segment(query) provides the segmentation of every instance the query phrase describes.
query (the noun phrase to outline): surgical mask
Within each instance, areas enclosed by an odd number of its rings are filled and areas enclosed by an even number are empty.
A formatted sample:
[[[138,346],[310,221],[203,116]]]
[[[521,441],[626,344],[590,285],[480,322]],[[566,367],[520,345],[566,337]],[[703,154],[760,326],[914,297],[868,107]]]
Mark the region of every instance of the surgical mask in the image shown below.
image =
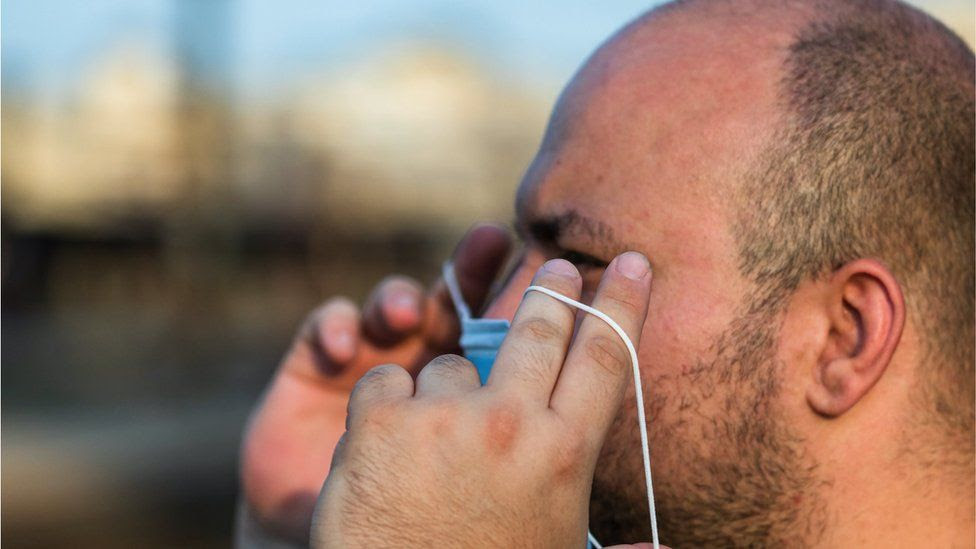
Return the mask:
[[[443,267],[443,277],[460,320],[461,332],[459,343],[465,357],[475,365],[482,385],[486,383],[498,352],[510,327],[509,321],[502,319],[473,318],[469,307],[462,296],[452,262],[446,262]],[[634,375],[635,393],[637,402],[638,418],[643,454],[644,469],[652,535],[653,548],[658,549],[659,544],[650,465],[649,446],[646,428],[646,420],[641,379],[636,351],[631,341],[621,327],[605,313],[542,286],[531,286],[524,292],[537,291],[543,293],[561,302],[595,316],[607,323],[625,343],[630,354]],[[603,549],[601,545],[588,530],[587,549]]]
[[[465,357],[476,366],[482,386],[486,383],[499,349],[510,327],[509,321],[501,319],[473,318],[471,312],[462,295],[456,277],[452,263],[448,262],[443,265],[443,277],[447,286],[459,318],[461,327],[461,336],[459,342]]]

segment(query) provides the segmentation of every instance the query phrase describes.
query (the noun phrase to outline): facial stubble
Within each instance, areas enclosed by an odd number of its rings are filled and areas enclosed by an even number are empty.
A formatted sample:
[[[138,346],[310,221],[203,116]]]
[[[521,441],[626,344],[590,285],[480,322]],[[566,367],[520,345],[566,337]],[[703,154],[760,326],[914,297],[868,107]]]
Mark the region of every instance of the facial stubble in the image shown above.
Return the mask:
[[[701,360],[672,375],[652,375],[645,385],[658,522],[662,542],[673,547],[733,547],[808,546],[818,540],[824,527],[823,507],[816,502],[819,488],[815,462],[803,452],[804,440],[786,423],[777,398],[785,365],[775,359],[775,344],[779,331],[779,315],[773,309],[758,307],[754,298],[749,307],[715,339],[710,360]],[[595,474],[589,524],[603,544],[650,540],[650,535],[632,387],[606,440]]]

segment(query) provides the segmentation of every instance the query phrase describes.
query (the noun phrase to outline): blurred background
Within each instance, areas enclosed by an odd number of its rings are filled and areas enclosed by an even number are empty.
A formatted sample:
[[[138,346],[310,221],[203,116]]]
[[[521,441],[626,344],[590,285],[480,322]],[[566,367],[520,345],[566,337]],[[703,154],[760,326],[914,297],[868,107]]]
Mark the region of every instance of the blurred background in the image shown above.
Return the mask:
[[[320,1],[303,0],[2,0],[2,222],[2,541],[12,547],[228,546],[236,496],[237,449],[243,422],[305,313],[330,294],[342,293],[360,299],[383,274],[400,271],[429,281],[464,229],[478,219],[510,220],[514,190],[540,139],[548,113],[561,87],[585,58],[608,34],[652,4],[629,0],[536,2],[525,0]],[[963,0],[930,0],[916,2],[974,44],[974,3]]]

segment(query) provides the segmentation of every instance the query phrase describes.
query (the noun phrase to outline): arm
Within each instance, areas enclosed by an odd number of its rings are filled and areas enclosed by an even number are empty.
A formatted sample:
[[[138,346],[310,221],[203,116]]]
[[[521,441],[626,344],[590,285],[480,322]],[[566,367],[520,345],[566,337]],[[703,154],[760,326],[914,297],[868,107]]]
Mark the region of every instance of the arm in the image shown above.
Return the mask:
[[[248,511],[238,514],[238,546],[267,546],[274,541],[295,545],[307,545],[313,510],[338,440],[344,431],[349,393],[362,374],[378,364],[396,362],[415,372],[432,357],[457,348],[458,324],[446,287],[440,281],[427,292],[416,282],[404,277],[389,277],[378,286],[361,309],[346,298],[332,298],[311,314],[304,324],[248,423],[242,445],[241,468],[242,507]],[[473,305],[482,302],[509,249],[509,237],[503,228],[483,224],[470,231],[458,246],[453,258],[465,296]]]

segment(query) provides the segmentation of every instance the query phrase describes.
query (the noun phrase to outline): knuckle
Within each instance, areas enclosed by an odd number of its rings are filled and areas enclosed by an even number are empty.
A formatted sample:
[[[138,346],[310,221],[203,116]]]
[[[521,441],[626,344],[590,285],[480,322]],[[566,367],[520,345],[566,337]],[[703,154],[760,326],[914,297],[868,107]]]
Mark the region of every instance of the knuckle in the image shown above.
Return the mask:
[[[402,402],[396,398],[385,398],[384,396],[388,388],[404,382],[396,379],[406,375],[409,380],[409,374],[399,366],[394,364],[385,364],[373,368],[366,372],[357,382],[350,396],[347,421],[347,426],[354,425],[358,429],[385,431],[392,429],[398,423],[402,409]]]
[[[549,274],[543,274],[539,279],[533,282],[533,284],[539,285],[568,296],[573,297],[578,296],[580,289],[580,279],[578,273],[576,277],[570,278]]]
[[[392,401],[379,401],[370,403],[370,405],[359,411],[357,415],[359,419],[356,423],[357,430],[364,429],[368,431],[386,431],[392,429],[398,419],[401,415],[398,404]]]
[[[455,433],[457,429],[462,406],[461,402],[456,399],[450,398],[440,398],[426,403],[427,408],[422,427],[437,439],[442,439]]]
[[[512,328],[515,337],[519,339],[523,339],[533,343],[546,344],[552,344],[552,342],[561,340],[563,334],[565,330],[555,322],[545,317],[534,317],[517,322]]]
[[[403,375],[408,375],[403,368],[395,364],[384,364],[372,368],[363,375],[356,384],[355,390],[361,391],[381,389],[393,383],[395,377]]]
[[[455,354],[445,354],[435,358],[424,368],[430,370],[430,373],[442,376],[450,376],[455,374],[464,373],[475,368],[471,362],[463,357]]]
[[[522,383],[529,386],[542,385],[549,379],[549,367],[552,362],[550,358],[551,353],[538,345],[530,345],[521,350],[523,358],[522,367],[513,370],[512,374]]]
[[[626,287],[616,286],[608,290],[607,296],[615,305],[619,309],[626,315],[635,318],[639,317],[643,315],[646,304],[642,303],[638,292],[631,291],[631,289]]]
[[[614,375],[618,374],[629,365],[629,353],[626,347],[615,334],[611,337],[602,334],[593,336],[583,342],[584,347],[583,349],[587,357],[608,373]]]
[[[460,356],[452,354],[437,356],[421,370],[419,377],[426,379],[439,379],[450,380],[467,378],[478,379],[477,371],[473,363]]]
[[[401,372],[404,372],[403,368],[395,364],[383,364],[371,368],[363,377],[366,379],[380,380],[392,376],[397,375]]]

